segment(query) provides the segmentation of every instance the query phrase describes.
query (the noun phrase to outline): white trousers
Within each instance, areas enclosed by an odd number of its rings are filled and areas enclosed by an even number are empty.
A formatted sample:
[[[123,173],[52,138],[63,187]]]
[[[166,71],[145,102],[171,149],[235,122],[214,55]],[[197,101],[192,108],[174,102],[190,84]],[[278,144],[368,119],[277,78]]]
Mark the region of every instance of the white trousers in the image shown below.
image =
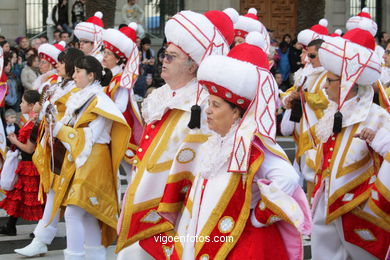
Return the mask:
[[[92,215],[83,209],[77,206],[73,205],[69,205],[66,207],[65,214],[66,231],[67,239],[67,250],[76,253],[80,253],[84,252],[84,245],[87,247],[101,247],[101,231],[97,219]]]
[[[55,236],[57,231],[57,226],[59,219],[60,210],[57,210],[56,214],[51,223],[49,224],[48,224],[50,219],[53,207],[55,193],[51,188],[47,194],[46,202],[42,219],[40,219],[33,233],[38,240],[48,245],[51,244],[51,243]]]
[[[326,209],[324,192],[319,201],[313,217],[313,223],[311,239],[312,260],[345,260],[349,259],[358,260],[363,260],[378,259],[363,249],[344,240],[344,237],[342,225],[342,219],[338,218],[329,224],[325,224]]]
[[[117,260],[126,260],[130,259],[135,260],[153,260],[154,258],[147,253],[142,247],[140,247],[138,242],[124,248],[118,253]]]

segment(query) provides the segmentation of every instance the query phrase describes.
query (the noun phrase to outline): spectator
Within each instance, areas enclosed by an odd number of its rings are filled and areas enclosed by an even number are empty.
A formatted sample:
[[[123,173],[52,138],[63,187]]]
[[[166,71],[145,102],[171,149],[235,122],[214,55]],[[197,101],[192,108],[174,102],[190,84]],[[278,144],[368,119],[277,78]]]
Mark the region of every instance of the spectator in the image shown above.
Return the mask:
[[[72,33],[72,29],[69,27],[68,20],[68,0],[58,0],[58,4],[55,5],[52,10],[52,19],[56,28],[57,29],[61,31],[66,31],[70,34]]]
[[[5,41],[0,42],[0,46],[1,46],[5,55],[10,52],[10,43],[9,45],[8,41],[4,40]]]
[[[122,17],[123,23],[127,24],[127,25],[133,22],[137,23],[138,27],[137,28],[137,35],[141,38],[143,38],[145,33],[143,26],[142,26],[144,18],[144,11],[137,5],[135,0],[128,0],[124,5],[122,8]]]
[[[275,75],[275,80],[277,83],[279,90],[282,90],[284,92],[289,88],[289,84],[288,86],[283,80],[283,77],[281,73],[278,71],[276,71],[274,77]]]
[[[289,54],[289,44],[286,42],[281,42],[277,51],[279,58],[278,65],[278,69],[282,75],[283,81],[284,82],[288,85],[290,85],[289,80],[290,71]]]
[[[19,55],[22,59],[24,62],[26,59],[25,54],[27,49],[31,47],[30,46],[29,39],[26,37],[18,37],[18,39],[14,41],[16,41],[18,45]]]
[[[18,100],[19,102],[18,93],[18,82],[16,76],[13,74],[11,69],[12,67],[10,58],[6,55],[4,58],[4,71],[7,76],[7,85],[8,89],[7,91],[7,95],[5,98],[5,102],[6,108],[11,108],[15,110],[19,110],[19,105]]]
[[[41,44],[48,43],[49,41],[48,42],[48,37],[46,35],[43,35],[39,36],[40,41],[41,39]]]
[[[389,39],[389,35],[385,32],[380,32],[378,36],[379,40],[379,45],[381,45],[385,50],[386,48],[386,46]]]
[[[20,81],[20,78],[21,72],[24,66],[22,60],[20,56],[18,56],[18,52],[16,48],[12,47],[14,48],[11,48],[9,55],[11,63],[11,69],[12,73],[16,76],[17,80]]]
[[[33,55],[37,55],[38,57],[38,53],[37,49],[33,48],[28,48],[26,51],[26,60],[29,56]]]
[[[153,78],[153,84],[155,88],[161,87],[161,86],[165,84],[164,78],[163,80],[161,77],[162,67],[164,56],[165,58],[165,53],[167,46],[167,42],[166,38],[164,38],[162,46],[159,50],[157,54],[157,58],[158,58],[155,68],[155,72]]]
[[[6,40],[6,38],[2,35],[0,35],[0,42],[2,42]]]
[[[37,50],[38,50],[39,47],[42,43],[40,38],[35,38],[31,40],[31,47]]]
[[[81,22],[85,21],[86,17],[85,2],[85,0],[76,0],[72,6],[72,11],[71,9],[72,15],[72,22],[73,30],[77,24]]]
[[[11,109],[7,109],[5,113],[5,121],[4,128],[6,136],[10,135],[11,133],[15,133],[17,136],[19,133],[19,127],[16,123],[17,117],[15,110]],[[9,147],[11,143],[10,142],[7,138],[7,146]]]
[[[71,39],[70,40],[70,36],[69,32],[65,31],[64,31],[60,33],[60,41],[64,41],[68,46],[68,42],[69,43]]]
[[[155,54],[153,50],[152,48],[151,50],[151,40],[148,38],[146,37],[141,40],[141,45],[140,49],[141,53],[141,62],[143,65],[144,71],[144,75],[149,74],[154,74]]]
[[[53,37],[54,39],[53,44],[58,43],[62,40],[61,39],[60,37],[61,31],[59,30],[55,30],[53,33]]]
[[[287,42],[290,47],[292,44],[292,39],[290,35],[291,34],[284,34],[282,38],[282,42]]]
[[[302,67],[300,56],[302,52],[303,47],[301,43],[299,43],[296,39],[292,41],[292,45],[290,48],[289,54],[289,58],[291,73],[295,73],[298,69]]]
[[[27,60],[27,63],[25,67],[22,71],[21,78],[22,84],[25,90],[33,89],[32,85],[39,75],[38,71],[40,62],[39,63],[39,58],[38,56],[34,54],[35,55],[30,55]]]

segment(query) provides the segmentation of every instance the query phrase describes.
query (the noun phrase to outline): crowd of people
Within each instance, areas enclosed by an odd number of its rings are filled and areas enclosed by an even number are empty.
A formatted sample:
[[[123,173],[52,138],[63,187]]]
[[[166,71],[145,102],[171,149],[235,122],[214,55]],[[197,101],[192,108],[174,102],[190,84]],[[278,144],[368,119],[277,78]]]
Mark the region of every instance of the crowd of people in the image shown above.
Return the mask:
[[[0,227],[0,235],[16,236],[18,218],[37,222],[30,244],[14,251],[20,255],[30,257],[46,254],[54,238],[62,210],[66,228],[65,259],[106,259],[106,248],[115,241],[118,259],[303,259],[302,235],[311,236],[312,259],[385,259],[389,257],[390,123],[390,42],[382,32],[376,43],[377,26],[365,8],[346,22],[346,33],[329,34],[326,19],[298,34],[296,40],[286,33],[279,44],[258,18],[256,9],[252,8],[244,15],[239,15],[236,10],[229,8],[223,11],[213,10],[203,14],[191,11],[180,11],[166,22],[164,44],[155,54],[149,38],[140,38],[137,21],[105,30],[101,11],[84,21],[80,18],[72,31],[60,23],[52,44],[44,36],[31,40],[22,36],[13,48],[3,36],[0,45],[4,54],[4,65],[0,84],[4,133],[0,133],[3,164],[0,182],[4,195],[0,206],[10,216],[6,225]],[[296,147],[295,159],[292,164],[275,138],[278,134],[293,136]],[[125,171],[129,183],[123,201],[120,196],[119,167]],[[131,17],[134,2],[130,0],[122,15]]]

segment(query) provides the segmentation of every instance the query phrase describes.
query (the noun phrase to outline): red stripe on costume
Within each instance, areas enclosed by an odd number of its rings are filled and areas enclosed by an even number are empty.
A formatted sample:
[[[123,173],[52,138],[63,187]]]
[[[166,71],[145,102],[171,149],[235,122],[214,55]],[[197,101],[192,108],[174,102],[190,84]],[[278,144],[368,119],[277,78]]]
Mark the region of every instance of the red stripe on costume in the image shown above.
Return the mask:
[[[161,200],[161,203],[174,203],[183,202],[187,197],[188,192],[184,192],[183,189],[188,187],[187,191],[191,189],[192,182],[187,179],[185,179],[180,181],[172,183],[168,183],[166,184],[164,194]]]
[[[378,200],[373,198],[373,196],[371,197],[371,201],[379,208],[388,215],[390,216],[390,203],[377,188],[375,185],[374,185],[372,189],[371,194],[373,194],[374,191],[377,195]]]
[[[153,123],[146,125],[144,131],[143,136],[142,136],[136,156],[141,160],[142,160],[145,153],[149,148],[150,145],[155,137],[158,133],[163,124],[169,116],[172,110],[168,110],[164,115],[161,120],[159,120]]]
[[[272,216],[276,216],[277,214],[272,211],[272,210],[268,208],[264,208],[264,210],[262,210],[259,208],[259,204],[262,202],[260,200],[260,202],[255,208],[254,210],[256,219],[261,223],[265,225],[268,223],[270,217]]]
[[[378,226],[352,213],[347,213],[342,216],[342,220],[344,235],[345,240],[357,246],[362,248],[375,256],[380,259],[385,259],[386,254],[390,243],[390,238],[389,233],[384,230]],[[371,240],[363,239],[360,235],[359,237],[359,232],[364,232],[371,235],[369,236],[375,239]]]
[[[130,227],[134,227],[130,229],[128,235],[127,233],[127,238],[129,238],[147,229],[152,227],[157,224],[161,222],[162,218],[160,216],[159,220],[154,223],[150,222],[145,222],[145,220],[141,220],[150,212],[153,211],[153,210],[157,212],[157,207],[153,207],[155,208],[152,208],[134,213],[132,216]]]
[[[370,178],[366,178],[368,179],[353,189],[345,192],[330,205],[329,204],[328,211],[328,215],[332,214],[334,212],[338,209],[349,203],[354,200],[369,189],[373,184],[368,184]],[[353,194],[353,199],[345,201],[342,200],[347,192],[351,194]]]
[[[169,242],[168,238],[169,239],[173,237],[163,233],[160,234],[156,235],[140,241],[139,244],[143,249],[155,259],[162,259],[179,260],[180,258],[177,253],[177,251],[175,247],[174,242]],[[165,243],[162,241],[168,241]]]

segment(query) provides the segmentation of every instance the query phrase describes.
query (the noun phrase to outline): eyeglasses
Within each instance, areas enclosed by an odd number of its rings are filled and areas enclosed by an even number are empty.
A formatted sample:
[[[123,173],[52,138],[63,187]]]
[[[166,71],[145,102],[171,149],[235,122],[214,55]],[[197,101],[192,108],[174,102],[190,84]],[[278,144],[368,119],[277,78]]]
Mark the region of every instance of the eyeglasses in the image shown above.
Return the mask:
[[[328,84],[332,84],[331,83],[336,81],[340,81],[340,79],[332,79],[326,78],[327,85]]]
[[[309,53],[308,56],[309,58],[314,59],[315,59],[317,55],[315,54]]]
[[[390,50],[385,50],[385,54],[388,55],[390,55]]]
[[[166,58],[166,59],[169,63],[173,61],[174,58],[175,60],[176,56],[171,55],[167,53],[163,53],[161,56],[162,59]]]

